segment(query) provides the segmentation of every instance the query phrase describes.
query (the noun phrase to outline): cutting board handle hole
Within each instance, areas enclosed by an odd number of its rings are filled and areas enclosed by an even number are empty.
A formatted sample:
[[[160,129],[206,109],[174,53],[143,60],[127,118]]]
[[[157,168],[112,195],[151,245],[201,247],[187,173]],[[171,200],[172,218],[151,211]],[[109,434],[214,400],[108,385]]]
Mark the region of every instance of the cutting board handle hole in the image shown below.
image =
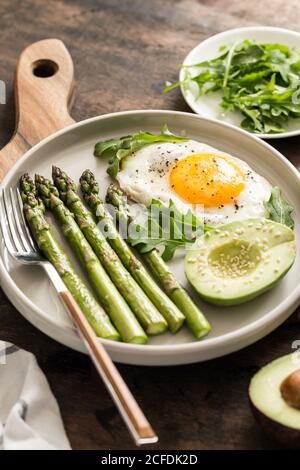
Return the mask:
[[[51,60],[47,59],[42,59],[35,61],[32,65],[32,70],[34,75],[41,78],[47,78],[52,76],[56,74],[59,68],[57,63]]]

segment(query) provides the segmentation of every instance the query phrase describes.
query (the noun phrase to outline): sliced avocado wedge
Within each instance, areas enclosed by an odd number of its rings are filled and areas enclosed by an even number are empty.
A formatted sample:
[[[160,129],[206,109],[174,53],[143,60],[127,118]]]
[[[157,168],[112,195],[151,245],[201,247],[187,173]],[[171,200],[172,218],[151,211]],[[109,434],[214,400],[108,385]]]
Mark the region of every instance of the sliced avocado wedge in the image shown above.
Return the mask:
[[[258,371],[251,380],[249,390],[249,396],[252,410],[255,417],[263,430],[285,446],[293,448],[300,448],[300,408],[299,410],[300,382],[299,378],[300,370],[300,352],[295,353],[284,356],[270,363]]]
[[[187,252],[185,259],[185,269],[186,277],[203,299],[213,304],[227,306],[243,303],[252,299],[273,287],[287,272],[294,263],[296,252],[296,247],[294,239],[294,232],[286,226],[270,220],[260,218],[234,222],[208,232],[196,241],[194,245]]]

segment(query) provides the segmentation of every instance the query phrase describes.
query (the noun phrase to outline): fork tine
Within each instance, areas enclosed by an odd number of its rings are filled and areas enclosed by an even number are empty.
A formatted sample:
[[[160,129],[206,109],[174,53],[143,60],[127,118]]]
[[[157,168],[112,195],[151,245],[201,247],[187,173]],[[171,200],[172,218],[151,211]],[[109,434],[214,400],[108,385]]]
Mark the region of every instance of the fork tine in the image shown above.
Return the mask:
[[[10,254],[10,255],[14,256],[16,250],[12,243],[12,236],[9,227],[6,212],[4,204],[4,191],[2,188],[0,195],[0,222],[1,230],[4,241],[6,248]]]
[[[20,193],[19,188],[16,188],[16,193],[18,204],[18,210],[20,217],[19,219],[21,223],[21,225],[23,229],[23,234],[25,238],[26,236],[26,240],[30,247],[31,252],[32,250],[36,251],[36,247],[29,229],[26,221],[25,218],[23,210],[23,202]]]
[[[23,227],[21,227],[22,220],[20,216],[18,208],[19,208],[19,204],[16,199],[15,195],[15,191],[11,187],[10,190],[10,196],[13,212],[16,228],[17,231],[22,245],[24,250],[28,253],[33,249],[31,247],[27,240],[27,236],[25,231]]]
[[[5,208],[8,224],[8,225],[11,235],[12,241],[16,248],[17,253],[18,252],[23,252],[24,250],[20,241],[16,228],[12,206],[10,198],[5,189],[3,191],[3,196],[4,210]]]

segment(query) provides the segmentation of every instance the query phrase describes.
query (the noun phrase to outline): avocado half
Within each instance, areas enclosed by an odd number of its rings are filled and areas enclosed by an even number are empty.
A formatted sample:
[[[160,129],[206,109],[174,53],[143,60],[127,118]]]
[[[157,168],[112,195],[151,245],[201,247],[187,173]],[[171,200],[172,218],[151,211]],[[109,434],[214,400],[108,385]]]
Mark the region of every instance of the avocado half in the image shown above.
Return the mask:
[[[249,395],[251,406],[254,416],[262,429],[283,446],[296,449],[300,449],[300,353],[295,353],[284,356],[270,363],[258,371],[251,380],[249,390]]]
[[[267,219],[259,218],[234,222],[209,231],[199,238],[187,252],[185,259],[185,269],[186,277],[203,299],[210,303],[222,306],[228,306],[245,302],[250,300],[270,289],[284,276],[294,263],[296,252],[296,247],[294,239],[294,232],[286,226]]]

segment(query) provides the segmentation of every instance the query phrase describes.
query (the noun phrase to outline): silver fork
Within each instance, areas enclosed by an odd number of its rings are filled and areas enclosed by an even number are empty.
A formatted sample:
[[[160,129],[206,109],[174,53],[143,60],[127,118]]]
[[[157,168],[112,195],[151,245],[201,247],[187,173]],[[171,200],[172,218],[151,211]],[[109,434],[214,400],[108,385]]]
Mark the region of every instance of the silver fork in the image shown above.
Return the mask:
[[[97,370],[112,397],[137,445],[156,443],[158,439],[151,426],[104,348],[69,291],[66,287],[53,265],[42,256],[36,247],[26,223],[22,208],[23,206],[19,190],[10,188],[8,193],[4,189],[0,190],[0,225],[6,249],[13,259],[23,264],[41,266],[46,272],[64,305],[71,316]]]
[[[6,191],[2,188],[0,195],[0,224],[3,237],[6,248],[11,257],[22,264],[33,265],[39,265],[45,270],[58,293],[66,290],[65,286],[53,265],[43,257],[41,255],[36,247],[26,223],[22,208],[23,203],[18,189],[15,191],[10,187],[8,196]]]

